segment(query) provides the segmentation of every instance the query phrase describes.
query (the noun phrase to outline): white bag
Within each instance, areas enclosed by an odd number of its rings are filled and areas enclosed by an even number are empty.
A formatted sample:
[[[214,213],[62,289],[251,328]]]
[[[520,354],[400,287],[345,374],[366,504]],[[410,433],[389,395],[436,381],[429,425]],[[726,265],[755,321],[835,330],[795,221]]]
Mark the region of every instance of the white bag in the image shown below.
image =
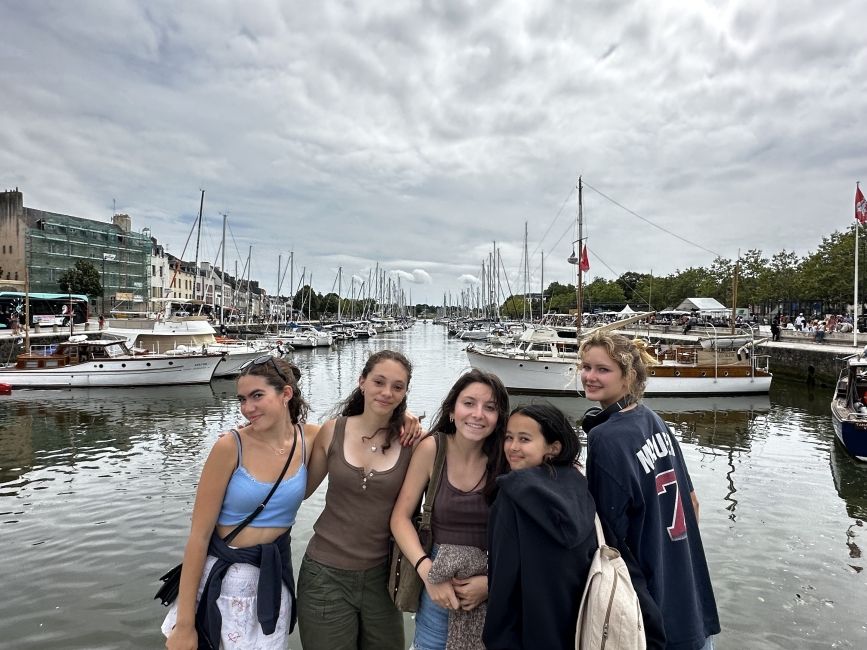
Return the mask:
[[[606,544],[598,515],[594,519],[599,546],[593,558],[579,609],[575,646],[578,650],[646,650],[646,642],[640,605],[626,565],[618,550]]]

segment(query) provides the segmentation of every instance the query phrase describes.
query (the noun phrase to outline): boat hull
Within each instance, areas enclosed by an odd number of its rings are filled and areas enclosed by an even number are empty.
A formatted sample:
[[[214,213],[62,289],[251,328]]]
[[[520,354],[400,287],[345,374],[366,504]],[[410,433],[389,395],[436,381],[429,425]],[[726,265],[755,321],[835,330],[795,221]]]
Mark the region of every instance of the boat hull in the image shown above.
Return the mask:
[[[836,399],[832,402],[831,409],[833,426],[836,438],[847,451],[858,460],[867,462],[867,415],[854,414],[850,410],[839,404]]]
[[[661,365],[650,368],[645,395],[672,395],[695,396],[761,394],[770,392],[772,376],[764,373],[752,373],[748,366],[719,367],[715,372],[714,367]],[[575,359],[542,358],[534,359],[490,354],[468,348],[467,353],[470,364],[474,367],[496,374],[510,392],[528,394],[573,395],[583,390]]]
[[[180,355],[172,357],[148,356],[96,360],[69,366],[32,369],[0,368],[0,383],[9,383],[15,388],[67,388],[157,386],[208,383],[221,359],[221,355]]]

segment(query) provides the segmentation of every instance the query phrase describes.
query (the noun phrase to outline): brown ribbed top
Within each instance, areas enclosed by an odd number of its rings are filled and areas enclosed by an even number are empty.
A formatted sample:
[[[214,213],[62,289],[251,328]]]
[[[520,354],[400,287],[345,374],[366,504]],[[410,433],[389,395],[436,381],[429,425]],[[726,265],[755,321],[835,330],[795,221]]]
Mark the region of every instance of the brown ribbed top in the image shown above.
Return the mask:
[[[344,455],[344,446],[346,417],[339,417],[336,422],[334,433],[327,454],[328,483],[323,511],[314,525],[314,533],[306,550],[313,560],[330,567],[349,570],[369,569],[385,562],[388,556],[390,531],[389,521],[394,504],[403,482],[412,453],[412,447],[401,447],[400,454],[395,465],[386,471],[364,470],[349,464]]]
[[[431,525],[434,544],[442,543],[473,546],[487,550],[487,528],[489,509],[482,489],[466,492],[457,489],[448,481],[447,460],[444,465],[442,478],[435,498]]]

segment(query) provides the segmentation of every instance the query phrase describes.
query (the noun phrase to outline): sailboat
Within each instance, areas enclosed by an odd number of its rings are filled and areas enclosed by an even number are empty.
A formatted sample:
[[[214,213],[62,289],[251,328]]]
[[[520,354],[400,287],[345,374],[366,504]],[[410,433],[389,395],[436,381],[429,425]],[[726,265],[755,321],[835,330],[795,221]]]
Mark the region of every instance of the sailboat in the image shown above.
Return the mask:
[[[554,328],[536,327],[527,330],[516,348],[502,348],[467,346],[466,351],[470,365],[497,374],[510,392],[549,395],[576,395],[582,391],[578,350],[581,341],[594,332],[618,329],[634,322],[648,318],[653,312],[638,313],[624,319],[583,331],[581,308],[583,304],[583,272],[589,269],[586,246],[583,240],[583,182],[578,178],[578,254],[574,251],[567,261],[577,267],[577,296],[579,308],[576,320],[576,339],[563,338]],[[717,346],[683,345],[651,347],[647,350],[656,355],[658,364],[649,368],[645,395],[674,395],[687,396],[761,394],[769,392],[772,380],[767,357],[760,359],[752,353],[757,341],[751,341],[737,350],[722,350]]]

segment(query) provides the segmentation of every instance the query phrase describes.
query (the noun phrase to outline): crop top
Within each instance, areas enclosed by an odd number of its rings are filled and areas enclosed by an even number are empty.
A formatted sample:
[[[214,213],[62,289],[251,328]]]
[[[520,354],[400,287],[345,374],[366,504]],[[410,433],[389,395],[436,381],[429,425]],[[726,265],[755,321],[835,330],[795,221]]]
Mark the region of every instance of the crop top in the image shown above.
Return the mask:
[[[260,482],[252,476],[242,464],[242,448],[240,436],[236,431],[231,431],[235,436],[238,449],[238,463],[227,486],[217,524],[223,526],[230,526],[239,524],[264,500],[274,483]],[[283,480],[263,510],[248,526],[252,527],[289,528],[294,525],[297,513],[305,494],[307,478],[306,457],[306,448],[302,426],[298,425],[301,440],[300,450],[302,455],[302,462],[295,474]]]

